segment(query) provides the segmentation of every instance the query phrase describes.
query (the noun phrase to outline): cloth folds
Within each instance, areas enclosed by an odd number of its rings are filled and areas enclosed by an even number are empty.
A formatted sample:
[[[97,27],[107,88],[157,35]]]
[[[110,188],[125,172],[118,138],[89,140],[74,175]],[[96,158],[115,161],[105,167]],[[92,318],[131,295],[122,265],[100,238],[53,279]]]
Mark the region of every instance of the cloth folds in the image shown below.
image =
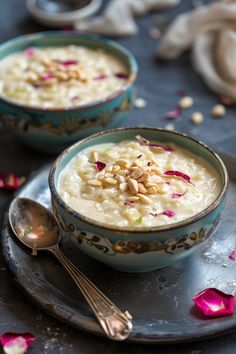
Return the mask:
[[[158,57],[164,59],[172,59],[176,58],[187,49],[192,49],[193,65],[197,72],[202,76],[209,88],[218,94],[236,100],[236,3],[233,1],[225,1],[223,2],[213,3],[207,6],[202,6],[190,12],[179,15],[171,25],[167,31],[157,52]]]
[[[103,14],[100,16],[75,23],[74,26],[76,30],[87,31],[94,33],[112,36],[128,36],[136,34],[139,31],[134,18],[136,16],[144,15],[150,11],[166,9],[166,8],[177,5],[181,0],[113,0],[110,1]]]

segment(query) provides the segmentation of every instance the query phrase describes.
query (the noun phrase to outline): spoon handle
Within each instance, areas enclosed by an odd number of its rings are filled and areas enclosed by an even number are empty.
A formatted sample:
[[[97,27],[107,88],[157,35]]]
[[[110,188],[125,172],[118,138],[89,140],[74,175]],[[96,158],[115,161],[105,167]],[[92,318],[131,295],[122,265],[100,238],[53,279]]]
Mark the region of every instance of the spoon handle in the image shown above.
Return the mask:
[[[53,246],[48,250],[58,259],[68,272],[71,276],[84,296],[93,311],[105,333],[110,339],[117,340],[121,341],[126,339],[130,334],[132,330],[132,324],[130,320],[98,289],[76,266],[67,258],[58,246]]]

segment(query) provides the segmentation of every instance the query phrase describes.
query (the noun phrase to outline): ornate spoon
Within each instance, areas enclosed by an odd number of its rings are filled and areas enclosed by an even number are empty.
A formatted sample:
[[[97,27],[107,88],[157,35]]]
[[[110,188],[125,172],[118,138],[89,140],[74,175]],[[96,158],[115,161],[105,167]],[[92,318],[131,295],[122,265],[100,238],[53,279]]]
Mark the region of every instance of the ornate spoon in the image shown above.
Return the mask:
[[[132,330],[132,323],[84,274],[66,257],[58,246],[61,238],[59,227],[50,211],[35,201],[25,198],[17,198],[10,204],[9,215],[10,224],[16,236],[21,242],[32,250],[32,255],[37,255],[37,251],[42,250],[46,250],[52,253],[61,263],[69,273],[84,296],[93,311],[105,333],[110,339],[119,341],[124,340],[129,336]]]

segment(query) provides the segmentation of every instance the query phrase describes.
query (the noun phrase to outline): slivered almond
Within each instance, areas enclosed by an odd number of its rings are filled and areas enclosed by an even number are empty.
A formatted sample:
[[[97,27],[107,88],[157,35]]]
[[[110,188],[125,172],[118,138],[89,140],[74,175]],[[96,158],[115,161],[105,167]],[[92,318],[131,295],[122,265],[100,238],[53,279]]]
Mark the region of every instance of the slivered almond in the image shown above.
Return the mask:
[[[156,165],[157,166],[159,166],[158,162],[154,159],[152,159],[152,163]]]
[[[119,172],[120,175],[125,176],[130,172],[126,169],[121,169]]]
[[[138,193],[137,195],[142,203],[147,204],[151,204],[151,199],[146,196],[142,194],[140,194]]]
[[[137,167],[136,167],[131,174],[130,177],[136,179],[140,178],[144,173],[144,172],[141,168]]]
[[[150,146],[150,149],[155,151],[156,152],[160,153],[164,153],[165,151],[163,148],[155,146]]]
[[[94,180],[88,180],[87,183],[92,186],[101,186],[102,184],[102,182],[96,179],[92,179]]]
[[[90,159],[93,163],[94,162],[98,161],[98,152],[94,151],[92,151],[90,155]]]
[[[147,193],[147,189],[145,187],[142,183],[138,183],[138,192],[142,194],[146,194]]]
[[[103,181],[104,182],[111,185],[116,185],[118,183],[117,180],[111,177],[105,177]]]
[[[138,192],[138,184],[136,180],[131,178],[129,178],[128,181],[128,186],[131,193],[132,194],[137,194]]]
[[[105,177],[107,178],[108,177],[113,178],[113,174],[109,172],[105,172]]]
[[[120,175],[117,176],[117,181],[120,183],[122,183],[126,181],[125,177]]]
[[[155,183],[145,182],[144,183],[144,184],[146,188],[154,187],[157,185]]]
[[[119,190],[123,192],[124,192],[128,189],[128,185],[125,181],[123,184],[122,182],[119,186]]]
[[[136,180],[141,183],[142,182],[147,181],[147,180],[150,175],[150,173],[146,172],[144,172],[144,173],[141,177]]]
[[[123,159],[118,159],[120,160],[116,160],[115,163],[115,164],[120,166],[121,167],[126,167],[124,168],[128,167],[129,164],[127,160]]]
[[[151,186],[153,187],[148,188],[148,194],[156,194],[157,192],[157,187],[155,186]]]
[[[132,197],[128,197],[127,200],[128,201],[138,201],[139,199],[139,197],[137,196],[130,196]]]
[[[150,167],[151,171],[154,171],[156,173],[154,174],[161,175],[162,173],[162,172],[160,168],[158,166],[154,165],[152,167],[151,165],[151,169]]]

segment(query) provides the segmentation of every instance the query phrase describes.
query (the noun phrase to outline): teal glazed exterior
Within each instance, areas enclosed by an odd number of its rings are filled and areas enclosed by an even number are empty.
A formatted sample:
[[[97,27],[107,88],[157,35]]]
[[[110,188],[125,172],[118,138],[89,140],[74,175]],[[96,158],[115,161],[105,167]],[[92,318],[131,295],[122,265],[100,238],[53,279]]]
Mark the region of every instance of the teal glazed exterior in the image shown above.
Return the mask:
[[[0,60],[5,57],[18,51],[23,51],[29,47],[63,46],[72,44],[77,45],[82,45],[92,48],[101,48],[114,55],[121,60],[127,65],[129,72],[129,76],[126,83],[120,91],[115,91],[112,95],[105,99],[82,105],[69,109],[47,109],[33,108],[15,103],[0,97],[0,118],[3,124],[11,130],[25,144],[37,150],[47,153],[58,153],[68,146],[82,138],[103,130],[118,126],[127,113],[131,109],[135,94],[135,89],[134,84],[137,74],[137,64],[133,55],[125,48],[114,41],[98,36],[86,34],[79,34],[75,32],[59,32],[44,32],[36,34],[22,36],[4,43],[0,47]]]
[[[221,220],[225,203],[225,198],[228,182],[228,177],[226,169],[221,159],[204,144],[193,139],[184,134],[153,128],[118,128],[92,136],[77,143],[64,151],[57,159],[51,169],[49,176],[49,183],[52,200],[52,210],[63,232],[73,239],[76,245],[86,254],[116,269],[127,272],[144,272],[154,270],[171,264],[183,257],[190,255],[195,249],[215,232]],[[60,197],[57,190],[58,179],[61,172],[71,159],[80,151],[95,144],[121,141],[125,139],[134,139],[136,135],[141,135],[150,140],[165,142],[173,142],[207,160],[217,172],[221,183],[221,192],[213,203],[203,211],[190,218],[174,224],[157,227],[130,230],[100,223],[86,217],[71,209]]]

